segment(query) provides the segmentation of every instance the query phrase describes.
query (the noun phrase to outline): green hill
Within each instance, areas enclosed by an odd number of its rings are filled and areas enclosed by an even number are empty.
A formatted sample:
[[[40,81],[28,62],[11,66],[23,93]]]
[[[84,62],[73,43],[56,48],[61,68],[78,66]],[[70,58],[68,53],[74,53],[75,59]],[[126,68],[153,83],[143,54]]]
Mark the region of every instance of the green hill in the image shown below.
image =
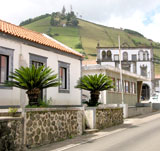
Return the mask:
[[[40,17],[30,23],[23,26],[24,27],[38,32],[45,33],[57,40],[80,52],[85,55],[86,60],[87,59],[95,59],[96,57],[96,47],[98,42],[99,42],[101,47],[113,47],[118,46],[118,35],[120,35],[121,39],[121,45],[125,47],[152,47],[154,50],[154,54],[156,58],[160,59],[160,43],[157,43],[151,40],[146,38],[141,34],[135,31],[127,29],[118,29],[110,27],[100,25],[83,20],[82,19],[78,19],[79,24],[75,27],[71,26],[66,26],[66,21],[65,19],[61,20],[60,25],[58,26],[52,26],[50,23],[51,19],[51,15],[46,14],[48,15],[41,17]],[[155,68],[156,74],[160,74],[160,66],[159,64],[155,64]]]

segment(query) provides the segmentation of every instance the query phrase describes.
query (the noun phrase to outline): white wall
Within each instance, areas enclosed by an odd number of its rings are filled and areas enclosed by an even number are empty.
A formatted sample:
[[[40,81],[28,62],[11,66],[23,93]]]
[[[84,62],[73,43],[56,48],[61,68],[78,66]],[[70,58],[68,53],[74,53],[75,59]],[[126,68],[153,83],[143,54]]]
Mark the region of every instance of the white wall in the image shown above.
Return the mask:
[[[102,91],[100,94],[99,102],[103,103],[104,104],[120,104],[122,103],[122,99],[121,95],[122,96],[121,92],[106,90],[108,91]],[[98,69],[89,69],[88,71],[86,67],[83,71],[83,67],[82,70],[83,75],[93,75],[102,73],[108,76],[113,77],[117,80],[118,79],[120,79],[120,74],[113,71],[112,71],[105,69],[104,70]],[[130,106],[135,106],[137,102],[137,94],[125,93],[124,91],[123,95],[124,93],[124,99],[123,101]],[[128,76],[123,74],[123,80],[127,80],[128,81],[137,83],[137,79],[133,77]],[[89,91],[83,90],[82,93],[83,95],[87,96],[86,101],[88,101],[90,97],[90,93]]]
[[[121,49],[122,59],[123,61],[123,52],[127,52],[128,54],[128,60],[131,60],[132,58],[132,54],[136,54],[137,56],[137,60],[138,58],[138,53],[140,50],[147,51],[148,51],[149,57],[150,60],[152,57],[151,49],[144,48],[140,49],[142,48],[133,49],[131,48],[129,49]],[[107,52],[109,50],[112,52],[112,60],[114,60],[114,56],[115,54],[119,55],[119,51],[117,47],[117,49],[115,48],[110,48],[112,49],[108,48],[109,49],[106,48],[102,49],[99,49],[98,51],[100,54],[100,61],[102,58],[102,51],[106,51]]]
[[[81,64],[80,60],[66,56],[54,53],[53,52],[41,49],[27,45],[23,44],[22,43],[0,37],[0,46],[8,48],[14,49],[14,60],[13,69],[18,68],[22,65],[25,66],[29,66],[29,53],[35,54],[41,56],[47,57],[47,66],[51,67],[55,72],[56,73],[58,73],[58,61],[62,61],[70,64],[70,93],[59,93],[58,91],[58,87],[54,88],[48,88],[47,91],[47,96],[48,100],[51,97],[53,101],[53,105],[81,105],[81,92],[79,89],[75,89],[74,86],[76,85],[77,81],[81,75]],[[22,99],[27,98],[21,90],[16,88],[11,89],[13,90],[4,89],[0,89],[0,105],[20,105],[20,96]]]
[[[110,65],[115,67],[115,62],[101,62],[101,65]]]
[[[14,89],[0,89],[0,105],[20,105],[20,89],[16,88],[12,88]],[[19,44],[16,42],[15,42],[8,40],[5,39],[0,37],[0,46],[2,47],[11,48],[9,49],[14,49],[13,58],[13,68],[18,68],[19,66],[19,58],[20,44]],[[15,54],[15,49],[18,52],[16,53]]]
[[[151,67],[151,62],[139,62],[141,61],[137,62],[137,74],[140,75],[141,75],[141,68],[139,67],[143,66],[147,66],[147,77],[151,79],[151,74],[152,74],[151,70],[152,72]]]
[[[93,75],[103,73],[101,74],[106,74],[104,70],[82,70],[82,76],[85,75]],[[102,91],[104,92],[100,92],[99,101],[100,102],[104,104],[106,104],[106,91]],[[82,90],[82,94],[86,96],[87,96],[87,100],[88,98],[87,102],[89,100],[90,96],[90,92],[85,90]]]
[[[121,58],[123,62],[123,53],[126,52],[128,53],[128,62],[132,64],[131,65],[130,72],[133,72],[133,64],[134,62],[132,60],[132,56],[133,54],[137,55],[136,67],[136,71],[137,73],[135,74],[141,75],[141,66],[147,66],[147,78],[151,79],[150,80],[149,82],[145,82],[150,86],[150,90],[151,94],[150,94],[151,96],[154,91],[154,83],[152,81],[154,78],[154,65],[151,59],[153,58],[153,53],[152,49],[146,48],[121,48]],[[114,54],[119,55],[119,51],[118,48],[99,48],[97,52],[100,54],[96,56],[100,57],[96,59],[100,61],[100,64],[107,65],[111,65],[115,67]],[[108,50],[110,50],[112,55],[112,61],[101,62],[102,58],[102,52],[105,51],[106,51],[106,55]],[[149,55],[149,60],[144,60],[144,61],[139,60],[139,58],[138,54],[141,49],[144,53],[145,52],[147,51]],[[120,67],[120,65],[117,66]]]

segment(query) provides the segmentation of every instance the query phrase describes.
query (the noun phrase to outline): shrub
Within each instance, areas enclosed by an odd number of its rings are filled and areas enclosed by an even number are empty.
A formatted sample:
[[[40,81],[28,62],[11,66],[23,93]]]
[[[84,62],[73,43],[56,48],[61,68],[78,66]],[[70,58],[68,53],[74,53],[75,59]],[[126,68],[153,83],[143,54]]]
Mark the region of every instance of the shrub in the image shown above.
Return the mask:
[[[16,69],[15,72],[11,73],[11,76],[8,77],[12,80],[6,81],[5,85],[12,87],[17,87],[22,89],[27,90],[26,92],[28,96],[29,100],[29,105],[39,105],[38,99],[41,91],[45,88],[53,87],[57,87],[60,83],[58,77],[57,79],[57,74],[53,74],[53,71],[48,67],[41,66],[37,68],[36,68],[33,64],[31,68],[27,67],[20,67],[20,69]]]
[[[85,75],[81,77],[78,81],[76,86],[74,87],[77,88],[83,89],[89,91],[90,91],[90,97],[91,95],[89,102],[84,102],[90,106],[96,106],[100,103],[98,103],[100,91],[109,90],[107,89],[114,88],[113,83],[113,82],[110,78],[103,74],[98,74],[100,75],[94,74],[96,75]]]

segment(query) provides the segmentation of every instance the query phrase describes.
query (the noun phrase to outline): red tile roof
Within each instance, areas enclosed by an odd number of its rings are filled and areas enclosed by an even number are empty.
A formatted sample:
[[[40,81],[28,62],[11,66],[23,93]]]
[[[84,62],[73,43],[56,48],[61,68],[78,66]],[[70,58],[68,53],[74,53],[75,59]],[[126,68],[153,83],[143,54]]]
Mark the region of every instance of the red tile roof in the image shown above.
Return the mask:
[[[22,28],[24,27],[17,26],[7,22],[0,20],[0,32],[3,32],[10,35],[21,38],[27,40],[43,45],[53,48],[57,49],[61,51],[65,52],[78,56],[83,57],[82,54],[79,53],[60,44],[55,41],[54,41],[49,38],[48,38],[42,34],[28,29]]]

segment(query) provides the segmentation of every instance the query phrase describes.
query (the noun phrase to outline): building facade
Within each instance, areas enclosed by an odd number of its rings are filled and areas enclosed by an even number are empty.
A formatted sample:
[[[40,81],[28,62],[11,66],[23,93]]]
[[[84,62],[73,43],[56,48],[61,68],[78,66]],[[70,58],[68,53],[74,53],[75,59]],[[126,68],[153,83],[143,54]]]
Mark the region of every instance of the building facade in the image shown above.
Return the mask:
[[[8,87],[4,85],[5,80],[7,80],[10,73],[16,69],[22,66],[26,67],[27,66],[29,67],[33,65],[38,66],[44,65],[45,66],[49,66],[54,72],[58,74],[58,76],[62,83],[59,87],[55,87],[49,88],[43,91],[43,98],[46,100],[51,99],[51,105],[58,106],[81,106],[81,91],[74,88],[78,79],[81,77],[81,64],[83,56],[79,53],[58,42],[53,39],[46,36],[42,34],[28,30],[23,28],[0,20],[0,107],[13,106],[23,106],[28,104],[28,99],[26,94],[24,90],[13,87],[13,88]]]
[[[118,68],[108,65],[90,64],[83,63],[82,72],[83,75],[90,75],[99,74],[101,73],[106,75],[112,79],[115,88],[106,91],[102,91],[100,96],[100,100],[99,101],[103,104],[120,104],[124,103],[129,105],[127,106],[136,106],[136,104],[140,102],[140,98],[142,85],[143,81],[147,79],[146,78],[131,72],[123,70],[122,71],[123,78],[122,83],[123,87],[123,91],[122,92],[121,86],[120,75],[120,71]],[[82,91],[84,99],[87,96],[86,100],[89,100],[90,93],[87,91],[84,90]],[[123,96],[123,101],[122,98],[122,94]]]
[[[121,48],[121,59],[122,69],[145,77],[150,79],[150,81],[145,81],[143,82],[142,91],[142,99],[147,100],[148,100],[155,90],[154,79],[154,71],[153,54],[153,50],[150,48]],[[120,68],[120,61],[119,48],[115,47],[97,47],[97,63],[103,65],[110,65],[115,67]]]

